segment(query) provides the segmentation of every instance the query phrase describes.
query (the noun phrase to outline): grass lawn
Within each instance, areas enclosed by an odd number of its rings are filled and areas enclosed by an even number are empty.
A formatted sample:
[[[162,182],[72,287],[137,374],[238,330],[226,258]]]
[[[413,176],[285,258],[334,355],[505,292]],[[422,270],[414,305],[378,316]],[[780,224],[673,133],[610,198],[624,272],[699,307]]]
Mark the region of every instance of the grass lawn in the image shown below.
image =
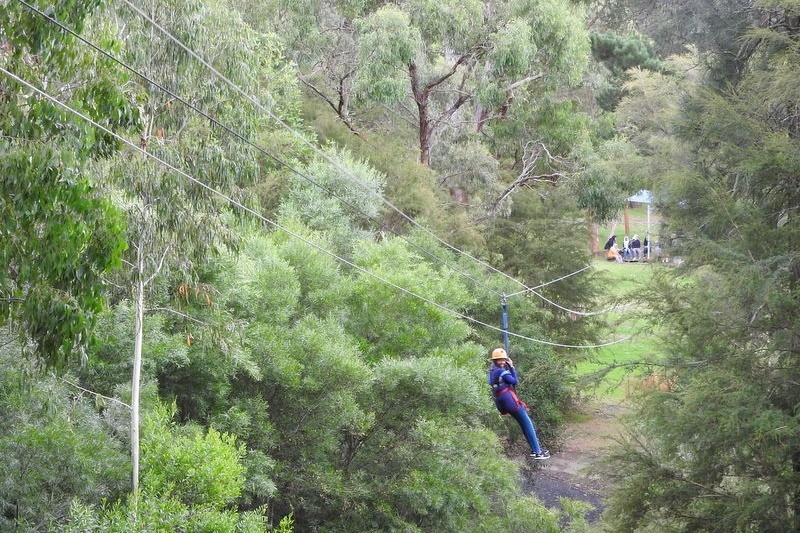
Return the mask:
[[[657,264],[649,263],[622,263],[610,262],[604,259],[596,259],[593,265],[595,269],[606,272],[611,293],[609,301],[618,302],[609,314],[609,321],[613,326],[606,339],[607,342],[628,337],[629,339],[597,350],[589,360],[578,365],[578,376],[587,379],[592,376],[602,372],[610,366],[641,361],[650,358],[656,349],[655,339],[647,334],[650,329],[642,318],[636,317],[636,309],[646,304],[641,295],[640,289],[649,283],[654,268],[664,268]],[[594,396],[601,400],[619,403],[624,401],[630,389],[635,387],[642,378],[641,372],[623,367],[610,370],[597,385],[587,388],[585,394]]]

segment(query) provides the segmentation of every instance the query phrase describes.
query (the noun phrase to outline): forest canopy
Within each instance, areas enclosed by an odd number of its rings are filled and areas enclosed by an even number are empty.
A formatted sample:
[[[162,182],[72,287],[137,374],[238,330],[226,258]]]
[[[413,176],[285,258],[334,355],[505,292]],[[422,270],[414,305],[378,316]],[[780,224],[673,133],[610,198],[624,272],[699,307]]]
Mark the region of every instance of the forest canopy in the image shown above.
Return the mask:
[[[0,457],[0,528],[24,531],[586,531],[586,507],[572,501],[552,509],[520,487],[537,470],[519,460],[524,444],[514,421],[497,413],[486,382],[487,354],[505,343],[522,373],[519,392],[530,406],[540,438],[557,451],[566,417],[589,392],[577,378],[579,364],[618,339],[603,309],[611,299],[603,272],[591,267],[598,251],[598,227],[622,216],[627,198],[642,189],[653,191],[661,224],[652,237],[683,263],[659,268],[636,302],[625,302],[662,341],[646,363],[669,377],[670,389],[642,395],[631,409],[626,433],[602,470],[614,485],[602,525],[614,531],[786,531],[800,526],[798,391],[798,84],[800,7],[793,1],[709,1],[423,0],[393,2],[172,0],[3,0],[0,16]]]

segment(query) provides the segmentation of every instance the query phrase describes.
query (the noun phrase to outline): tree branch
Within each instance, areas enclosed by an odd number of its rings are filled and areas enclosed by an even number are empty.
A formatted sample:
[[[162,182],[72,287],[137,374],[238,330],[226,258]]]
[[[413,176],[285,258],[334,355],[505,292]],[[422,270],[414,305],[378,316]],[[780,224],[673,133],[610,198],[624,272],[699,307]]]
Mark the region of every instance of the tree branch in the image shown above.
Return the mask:
[[[171,308],[161,307],[153,307],[145,310],[147,313],[159,311],[171,313],[186,319],[207,327],[212,327],[212,325],[208,323],[176,310]]]
[[[437,78],[431,81],[425,85],[425,90],[429,91],[435,87],[443,83],[453,76],[456,73],[459,66],[466,62],[468,55],[465,54],[459,57],[459,58],[453,65],[449,71]]]
[[[167,245],[165,248],[163,253],[156,268],[149,278],[144,282],[144,285],[149,285],[155,278],[160,272],[162,270],[165,259],[170,249],[170,245]]]
[[[321,98],[325,103],[331,107],[344,125],[353,133],[357,136],[361,137],[360,133],[348,118],[344,115],[343,96],[343,82],[352,74],[352,69],[349,73],[339,80],[339,102],[335,102],[309,81],[302,76],[298,75],[298,79],[310,90]]]
[[[532,75],[525,78],[517,81],[502,90],[506,93],[508,93],[520,87],[521,86],[531,82],[545,77],[545,73],[537,73],[539,74]]]
[[[474,218],[472,222],[480,222],[495,216],[501,204],[517,189],[532,182],[540,182],[554,184],[563,178],[568,177],[567,173],[556,171],[546,174],[534,174],[533,172],[537,165],[542,154],[547,155],[547,165],[552,168],[551,161],[563,162],[551,155],[544,144],[539,141],[537,150],[532,148],[532,143],[528,143],[525,148],[525,154],[523,157],[523,167],[516,179],[503,190],[498,197],[491,202],[483,215]]]
[[[70,385],[80,390],[98,397],[112,401],[117,403],[125,407],[130,410],[132,409],[131,406],[125,403],[118,399],[111,397],[109,397],[82,387],[62,377],[61,380]]]

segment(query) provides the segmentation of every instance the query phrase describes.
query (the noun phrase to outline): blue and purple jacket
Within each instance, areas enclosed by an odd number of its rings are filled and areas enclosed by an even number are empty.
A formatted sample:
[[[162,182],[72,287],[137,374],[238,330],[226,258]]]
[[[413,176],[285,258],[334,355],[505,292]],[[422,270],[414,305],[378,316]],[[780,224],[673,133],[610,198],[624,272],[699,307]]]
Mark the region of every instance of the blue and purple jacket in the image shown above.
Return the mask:
[[[488,382],[491,387],[496,407],[501,414],[507,414],[515,412],[524,405],[517,396],[514,388],[518,382],[516,372],[513,367],[499,367],[493,364],[488,373]]]

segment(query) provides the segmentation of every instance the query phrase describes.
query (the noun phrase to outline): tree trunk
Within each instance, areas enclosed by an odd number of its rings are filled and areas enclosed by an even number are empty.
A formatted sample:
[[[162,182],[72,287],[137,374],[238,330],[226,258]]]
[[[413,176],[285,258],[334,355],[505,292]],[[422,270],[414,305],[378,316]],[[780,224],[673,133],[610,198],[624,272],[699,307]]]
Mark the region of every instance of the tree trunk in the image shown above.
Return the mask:
[[[417,69],[415,64],[411,63],[409,66],[409,75],[411,82],[412,93],[418,109],[418,127],[419,149],[419,159],[420,163],[426,166],[430,166],[431,127],[428,107],[429,87],[421,87]]]
[[[427,115],[427,106],[423,106],[419,105],[419,132],[420,154],[420,163],[428,167],[430,166],[431,131],[430,122]]]
[[[132,493],[135,503],[138,495],[139,452],[139,416],[140,382],[142,358],[144,303],[144,256],[143,245],[140,241],[138,248],[134,287],[135,307],[133,368],[131,384],[131,422],[130,427],[132,475]]]
[[[630,221],[629,204],[626,200],[626,204],[623,213],[624,222],[625,236],[631,236],[630,227]]]

